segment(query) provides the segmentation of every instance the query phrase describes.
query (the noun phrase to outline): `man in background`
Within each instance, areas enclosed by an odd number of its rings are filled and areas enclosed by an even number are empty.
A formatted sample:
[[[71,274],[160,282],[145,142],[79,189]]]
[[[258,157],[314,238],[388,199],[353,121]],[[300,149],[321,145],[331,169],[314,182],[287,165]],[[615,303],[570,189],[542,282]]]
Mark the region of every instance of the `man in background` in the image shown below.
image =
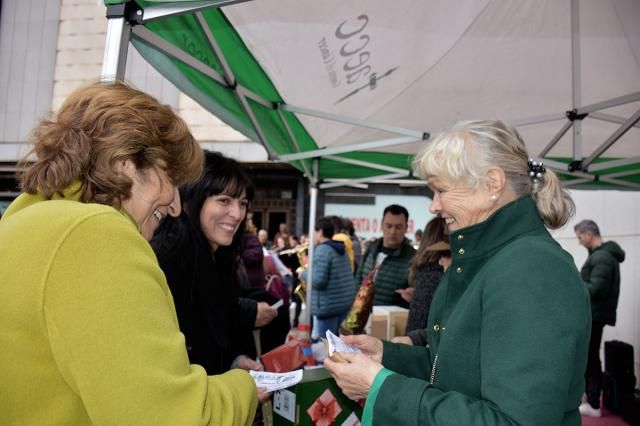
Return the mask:
[[[423,232],[421,229],[417,229],[414,235],[413,247],[417,250],[418,250],[421,241],[423,236]]]
[[[407,231],[409,214],[405,207],[394,204],[384,209],[381,227],[383,236],[370,243],[364,255],[361,267],[356,270],[356,285],[359,285],[371,270],[377,267],[374,279],[374,294],[373,305],[395,305],[408,307],[408,303],[401,298],[395,289],[403,289],[408,287],[408,263],[415,254],[415,250],[405,235]]]
[[[603,242],[597,224],[592,220],[583,220],[573,227],[580,244],[587,248],[589,255],[581,270],[581,275],[590,296],[592,316],[592,326],[585,379],[587,401],[579,406],[580,414],[596,417],[601,417],[600,400],[602,385],[602,368],[599,354],[604,325],[614,326],[616,321],[616,313],[620,287],[620,271],[619,264],[625,260],[625,253],[617,243],[613,241]]]
[[[270,248],[271,244],[271,241],[269,241],[268,236],[268,232],[264,229],[260,229],[258,232],[258,239],[260,243],[263,248]]]

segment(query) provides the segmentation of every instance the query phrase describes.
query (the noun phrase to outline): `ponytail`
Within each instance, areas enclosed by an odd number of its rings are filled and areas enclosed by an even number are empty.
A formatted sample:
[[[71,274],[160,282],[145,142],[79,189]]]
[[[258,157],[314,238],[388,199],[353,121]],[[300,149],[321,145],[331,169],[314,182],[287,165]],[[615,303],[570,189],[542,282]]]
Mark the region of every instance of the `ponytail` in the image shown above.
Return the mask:
[[[548,169],[544,172],[544,177],[537,182],[533,182],[532,194],[537,206],[538,211],[547,227],[551,229],[556,229],[565,225],[575,212],[575,206],[573,201],[567,190],[563,188],[557,175],[552,171]]]

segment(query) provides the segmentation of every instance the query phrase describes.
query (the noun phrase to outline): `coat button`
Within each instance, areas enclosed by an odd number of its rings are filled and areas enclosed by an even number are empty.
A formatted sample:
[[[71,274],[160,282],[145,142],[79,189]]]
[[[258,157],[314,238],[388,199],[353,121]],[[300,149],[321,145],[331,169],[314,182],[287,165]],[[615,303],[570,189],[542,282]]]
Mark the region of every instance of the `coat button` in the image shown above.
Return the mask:
[[[440,326],[439,324],[435,324],[433,327],[433,329],[437,334],[440,330]]]
[[[457,239],[459,240],[463,240],[464,238],[465,237],[461,234],[459,235],[458,235]]]
[[[462,255],[465,253],[465,250],[462,248],[460,248],[458,252],[461,256]]]
[[[457,273],[461,273],[463,272],[463,268],[461,267],[457,267],[456,270]]]

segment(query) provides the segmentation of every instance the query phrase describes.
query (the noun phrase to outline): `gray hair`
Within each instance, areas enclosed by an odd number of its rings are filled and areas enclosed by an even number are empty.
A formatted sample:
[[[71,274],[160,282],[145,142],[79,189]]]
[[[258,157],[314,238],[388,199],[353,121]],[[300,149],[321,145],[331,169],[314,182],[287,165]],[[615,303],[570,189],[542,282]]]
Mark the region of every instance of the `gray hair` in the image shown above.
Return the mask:
[[[574,226],[574,231],[581,233],[591,232],[594,236],[600,236],[600,233],[598,225],[594,221],[589,219],[586,219],[581,221]]]
[[[268,232],[264,229],[260,229],[258,233],[258,235],[261,235],[268,236]]]
[[[541,179],[534,180],[529,177],[528,162],[529,157],[525,144],[515,128],[500,121],[480,120],[459,122],[435,136],[414,159],[413,168],[415,173],[427,181],[435,177],[441,177],[454,184],[461,185],[471,190],[477,189],[488,184],[485,177],[486,171],[493,166],[500,167],[505,173],[508,184],[518,197],[531,194],[535,201],[539,212],[547,227],[555,229],[564,225],[574,213],[575,206],[568,192],[562,187],[556,174],[548,168]]]

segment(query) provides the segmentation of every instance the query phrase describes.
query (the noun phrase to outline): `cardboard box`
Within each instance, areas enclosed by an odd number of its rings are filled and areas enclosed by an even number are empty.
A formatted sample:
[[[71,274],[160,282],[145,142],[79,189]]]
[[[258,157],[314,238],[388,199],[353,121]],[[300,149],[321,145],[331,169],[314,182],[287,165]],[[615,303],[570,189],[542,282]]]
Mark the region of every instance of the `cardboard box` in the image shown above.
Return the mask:
[[[273,415],[273,426],[294,425],[359,425],[362,414],[362,406],[344,395],[328,372],[323,367],[310,369],[304,369],[303,379],[297,384],[289,388],[274,392],[272,399]]]
[[[379,305],[373,307],[373,311],[371,317],[370,335],[386,340],[392,339],[393,337],[405,335],[405,332],[409,309],[393,305],[387,306]]]

